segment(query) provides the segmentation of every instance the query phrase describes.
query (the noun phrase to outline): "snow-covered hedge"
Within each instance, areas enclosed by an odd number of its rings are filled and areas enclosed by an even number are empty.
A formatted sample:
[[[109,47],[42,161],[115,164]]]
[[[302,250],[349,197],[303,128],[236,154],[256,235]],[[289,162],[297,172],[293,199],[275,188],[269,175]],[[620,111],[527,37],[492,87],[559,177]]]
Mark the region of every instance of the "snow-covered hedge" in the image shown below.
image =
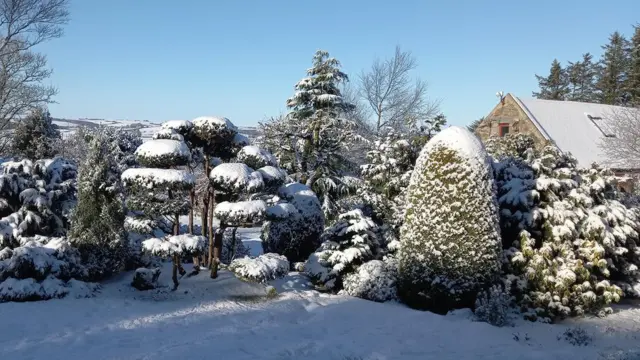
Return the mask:
[[[122,180],[125,186],[136,187],[143,189],[165,189],[188,190],[192,188],[195,184],[195,176],[183,170],[146,168],[131,168],[123,172],[122,176]]]
[[[444,130],[429,141],[420,154],[413,172],[408,190],[406,216],[401,233],[399,257],[399,295],[404,302],[413,307],[444,313],[452,309],[473,306],[478,291],[494,281],[500,272],[501,244],[492,168],[482,144],[472,133],[462,127],[451,127]]]
[[[228,119],[223,117],[209,116],[203,116],[193,119],[191,122],[193,126],[193,131],[199,139],[204,139],[213,143],[222,140],[233,139],[237,132],[236,126]]]
[[[624,293],[629,296],[638,296],[640,288],[640,250],[638,252],[640,223],[639,209],[628,208],[618,201],[615,176],[607,170],[595,168],[581,169],[577,167],[575,159],[550,145],[537,157],[522,156],[506,158],[494,165],[495,176],[497,180],[502,229],[506,259],[503,269],[506,281],[519,306],[525,310],[525,316],[530,319],[552,320],[556,318],[591,313],[602,315],[610,312],[609,304],[618,301]]]
[[[252,169],[245,164],[241,163],[223,163],[212,169],[209,177],[216,188],[229,193],[250,193],[260,191],[264,186],[264,182],[261,173]]]
[[[188,164],[191,159],[191,153],[187,145],[182,141],[167,139],[157,139],[148,141],[139,146],[136,151],[135,154],[138,161],[142,166],[153,168],[166,168]]]
[[[324,228],[324,217],[320,203],[314,192],[308,187],[299,183],[291,183],[280,187],[274,204],[267,209],[267,221],[263,224],[261,237],[264,253],[272,252],[285,255],[291,263],[306,261],[310,254],[314,252],[322,242],[320,238]]]
[[[196,256],[204,253],[206,246],[207,240],[204,236],[183,234],[181,235],[169,236],[165,238],[154,238],[143,241],[142,245],[144,250],[155,256],[164,257],[170,257],[174,255],[185,256]]]
[[[264,166],[257,170],[262,176],[264,184],[266,189],[271,189],[275,190],[284,184],[286,180],[287,176],[286,172],[279,168],[272,166]]]
[[[219,219],[221,223],[231,226],[243,226],[257,224],[263,221],[266,211],[266,203],[262,200],[249,200],[251,201],[227,202],[222,202],[216,205],[214,212],[215,217]]]
[[[288,273],[290,266],[289,262],[286,257],[278,254],[271,253],[267,253],[254,258],[246,257],[233,260],[229,266],[229,270],[233,272],[237,276],[243,280],[255,282],[265,282],[283,277]]]
[[[397,299],[397,261],[393,258],[389,258],[384,260],[371,260],[358,267],[356,271],[345,275],[343,281],[344,293],[356,297],[378,302],[384,302]]]

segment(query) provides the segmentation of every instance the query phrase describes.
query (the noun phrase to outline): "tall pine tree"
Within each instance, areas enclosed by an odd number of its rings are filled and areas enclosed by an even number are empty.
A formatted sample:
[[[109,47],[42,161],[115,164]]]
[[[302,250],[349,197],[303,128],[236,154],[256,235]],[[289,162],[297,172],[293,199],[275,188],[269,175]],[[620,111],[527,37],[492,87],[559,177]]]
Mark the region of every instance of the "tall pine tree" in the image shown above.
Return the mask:
[[[562,67],[560,63],[557,59],[554,59],[551,66],[550,74],[546,77],[535,75],[538,82],[539,88],[539,92],[533,92],[533,96],[539,99],[554,100],[565,100],[568,92],[568,81],[566,71]]]
[[[635,31],[631,40],[630,55],[630,64],[628,78],[628,84],[627,88],[629,95],[629,101],[632,106],[640,106],[640,24],[634,26]]]
[[[582,102],[597,102],[596,85],[597,66],[593,62],[593,56],[589,53],[584,53],[582,59],[582,60],[574,63],[570,62],[567,68],[568,82],[568,91],[567,100]]]
[[[600,63],[601,70],[598,77],[597,88],[600,93],[599,96],[599,103],[615,105],[625,105],[629,100],[629,95],[625,88],[626,87],[629,67],[629,41],[622,35],[616,31],[609,38],[609,43],[603,47],[604,53]]]

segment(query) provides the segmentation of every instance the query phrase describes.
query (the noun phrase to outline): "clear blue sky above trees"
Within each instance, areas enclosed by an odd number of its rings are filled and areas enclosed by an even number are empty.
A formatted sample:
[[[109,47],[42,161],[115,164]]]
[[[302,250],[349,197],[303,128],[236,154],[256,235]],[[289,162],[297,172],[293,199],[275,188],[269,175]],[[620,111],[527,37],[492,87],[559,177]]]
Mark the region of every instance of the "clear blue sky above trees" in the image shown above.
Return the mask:
[[[293,92],[293,86],[304,74],[316,49],[325,49],[342,62],[344,69],[355,81],[360,70],[369,66],[376,56],[391,56],[396,45],[413,52],[420,64],[415,74],[429,82],[431,96],[442,100],[442,110],[452,124],[465,124],[488,113],[496,102],[495,93],[500,90],[528,97],[537,85],[534,74],[547,74],[552,59],[579,60],[583,52],[591,52],[598,58],[610,32],[617,30],[629,36],[632,24],[640,21],[640,0],[601,1],[587,0],[488,1],[466,0],[436,1],[349,1],[327,0],[319,2],[290,1],[128,0],[73,0],[71,10],[72,19],[64,37],[43,45],[54,71],[50,81],[59,88],[57,103],[50,107],[53,117],[89,117],[150,120],[189,119],[204,114],[222,114],[239,125],[253,125],[264,118],[285,111],[285,101]]]

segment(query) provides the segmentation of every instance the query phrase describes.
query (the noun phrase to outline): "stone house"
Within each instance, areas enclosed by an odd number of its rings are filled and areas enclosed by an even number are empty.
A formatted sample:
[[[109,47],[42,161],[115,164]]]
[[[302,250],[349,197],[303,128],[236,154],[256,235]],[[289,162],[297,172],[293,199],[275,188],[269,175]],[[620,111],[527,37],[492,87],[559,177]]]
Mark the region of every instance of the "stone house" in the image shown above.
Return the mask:
[[[504,136],[508,134],[527,134],[532,137],[538,148],[552,143],[562,151],[571,153],[577,160],[580,166],[587,167],[594,163],[611,168],[617,175],[629,179],[629,175],[635,175],[640,173],[640,169],[630,168],[607,158],[600,146],[605,142],[616,141],[615,128],[612,118],[621,111],[629,111],[629,109],[616,106],[599,104],[568,101],[544,100],[532,98],[520,98],[512,94],[508,94],[500,98],[499,102],[477,127],[475,132],[483,141],[493,136]],[[621,183],[623,189],[630,191],[632,181],[628,180]]]

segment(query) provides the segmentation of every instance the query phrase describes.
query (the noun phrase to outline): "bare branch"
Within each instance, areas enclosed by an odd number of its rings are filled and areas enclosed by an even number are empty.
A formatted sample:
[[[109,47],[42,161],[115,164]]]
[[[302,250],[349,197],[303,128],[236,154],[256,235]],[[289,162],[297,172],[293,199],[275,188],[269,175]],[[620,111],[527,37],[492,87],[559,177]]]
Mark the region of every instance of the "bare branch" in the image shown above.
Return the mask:
[[[68,6],[70,0],[0,0],[0,129],[5,137],[11,122],[29,111],[52,102],[52,98],[58,92],[54,87],[41,84],[51,75],[51,70],[47,66],[46,56],[33,51],[34,47],[48,40],[60,37],[63,33],[62,26],[68,22],[69,18]],[[0,140],[0,151],[5,149],[6,141]]]
[[[606,165],[615,168],[621,168],[636,169],[640,168],[640,108],[621,108],[613,111],[607,115],[605,120],[597,120],[599,121],[608,121],[608,127],[612,129],[616,137],[607,137],[603,139],[599,145],[608,160]]]
[[[427,97],[427,83],[410,77],[410,72],[417,68],[417,62],[410,52],[401,50],[400,47],[396,47],[394,57],[386,60],[376,59],[369,71],[364,71],[359,75],[360,85],[360,95],[372,111],[373,115],[373,126],[377,134],[382,128],[390,126],[397,129],[405,127],[407,121],[422,122],[438,114],[439,103],[431,100]]]

